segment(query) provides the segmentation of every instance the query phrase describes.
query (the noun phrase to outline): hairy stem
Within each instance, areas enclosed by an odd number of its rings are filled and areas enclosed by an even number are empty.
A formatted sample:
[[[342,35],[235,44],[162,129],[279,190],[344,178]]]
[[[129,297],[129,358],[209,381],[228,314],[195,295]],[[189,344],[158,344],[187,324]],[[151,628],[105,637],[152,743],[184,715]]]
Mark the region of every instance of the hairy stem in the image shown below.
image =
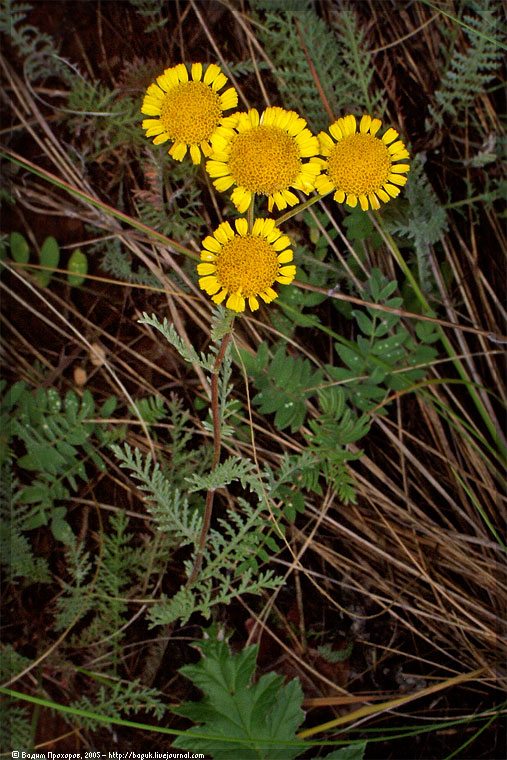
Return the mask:
[[[219,372],[232,332],[232,328],[223,338],[213,368],[211,376],[211,404],[214,438],[214,447],[212,465],[212,471],[216,468],[220,461],[221,439],[219,404],[218,392],[219,378]],[[205,509],[196,558],[187,585],[194,583],[199,572],[203,557],[206,540],[210,525],[213,508],[214,495],[215,489],[209,489],[206,495]]]

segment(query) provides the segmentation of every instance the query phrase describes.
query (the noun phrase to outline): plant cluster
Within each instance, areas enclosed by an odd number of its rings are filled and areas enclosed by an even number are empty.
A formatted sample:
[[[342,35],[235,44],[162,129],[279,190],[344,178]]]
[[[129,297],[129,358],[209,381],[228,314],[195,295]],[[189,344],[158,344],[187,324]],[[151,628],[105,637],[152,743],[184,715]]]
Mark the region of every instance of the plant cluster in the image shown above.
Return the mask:
[[[30,5],[1,0],[0,26],[13,60],[3,62],[16,103],[2,156],[10,162],[2,197],[14,214],[0,242],[0,283],[14,309],[5,319],[15,358],[0,389],[0,541],[7,613],[13,619],[0,650],[2,751],[36,748],[47,739],[41,715],[54,714],[65,740],[100,749],[102,741],[139,735],[216,758],[288,758],[321,754],[329,760],[354,760],[392,750],[393,736],[424,742],[417,705],[409,718],[409,701],[433,710],[435,692],[452,686],[467,698],[457,715],[443,709],[429,714],[431,731],[456,729],[446,754],[459,750],[461,725],[468,725],[467,742],[495,723],[501,710],[490,698],[498,683],[499,568],[504,552],[499,504],[505,449],[498,425],[502,407],[500,374],[503,306],[495,294],[496,266],[489,271],[474,235],[502,240],[495,203],[502,193],[500,123],[492,106],[503,38],[494,4],[450,3],[439,9],[411,3],[386,24],[373,3],[374,25],[359,6],[289,2],[282,7],[193,2],[185,8],[157,0],[131,0],[117,29],[142,28],[123,58],[105,55],[99,71],[86,55],[75,64],[67,44],[38,29]],[[112,47],[116,3],[96,10],[102,50]],[[240,53],[228,42],[216,63],[208,32],[226,41],[228,24],[243,41]],[[30,135],[36,149],[25,157],[18,135]],[[188,652],[187,640],[198,641],[199,662]],[[319,747],[318,732],[342,748]],[[43,213],[47,228],[32,224]],[[362,729],[372,715],[379,725]]]

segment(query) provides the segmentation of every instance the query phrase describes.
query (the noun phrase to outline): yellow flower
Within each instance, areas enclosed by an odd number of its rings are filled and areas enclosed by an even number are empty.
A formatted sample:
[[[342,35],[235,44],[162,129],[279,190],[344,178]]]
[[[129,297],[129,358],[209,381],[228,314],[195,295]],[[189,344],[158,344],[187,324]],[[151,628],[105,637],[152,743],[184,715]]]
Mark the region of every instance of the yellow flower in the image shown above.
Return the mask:
[[[397,140],[399,133],[390,127],[381,138],[375,136],[383,122],[368,115],[362,115],[358,133],[356,129],[356,119],[352,114],[339,119],[328,128],[333,140],[325,131],[319,134],[321,154],[328,158],[323,163],[323,173],[317,179],[315,183],[316,190],[323,195],[335,189],[334,200],[355,207],[358,201],[363,210],[380,208],[380,200],[387,202],[399,194],[401,188],[407,181],[406,173],[410,168],[409,164],[396,162],[410,157],[402,140]]]
[[[232,87],[219,94],[228,80],[217,65],[210,64],[203,75],[202,63],[194,63],[191,67],[191,81],[185,64],[181,63],[164,71],[148,88],[141,109],[142,113],[152,118],[144,119],[142,125],[147,137],[154,137],[154,145],[170,140],[174,141],[168,152],[174,159],[182,161],[189,147],[193,164],[199,164],[201,157],[201,150],[207,157],[211,152],[210,142],[223,116],[223,111],[236,107],[238,100],[237,91]]]
[[[307,193],[313,190],[316,176],[321,172],[319,160],[305,162],[301,159],[316,157],[319,152],[318,140],[306,127],[306,121],[293,111],[287,111],[279,107],[269,107],[260,116],[256,108],[244,113],[238,113],[225,119],[212,139],[213,154],[206,164],[207,171],[214,180],[215,186],[221,193],[236,185],[230,198],[241,213],[247,210],[254,194],[268,195],[268,210],[272,211],[274,204],[280,210],[298,203],[298,197],[288,189],[292,187]]]
[[[272,286],[275,282],[290,284],[296,275],[296,267],[292,265],[284,266],[293,260],[293,251],[289,248],[291,240],[276,227],[273,219],[256,218],[250,234],[246,218],[241,218],[235,221],[236,233],[227,221],[220,224],[213,234],[204,239],[201,254],[201,262],[197,266],[200,288],[208,293],[214,302],[220,304],[228,294],[227,308],[239,312],[244,311],[246,298],[252,311],[259,308],[258,296],[268,303],[278,296]]]

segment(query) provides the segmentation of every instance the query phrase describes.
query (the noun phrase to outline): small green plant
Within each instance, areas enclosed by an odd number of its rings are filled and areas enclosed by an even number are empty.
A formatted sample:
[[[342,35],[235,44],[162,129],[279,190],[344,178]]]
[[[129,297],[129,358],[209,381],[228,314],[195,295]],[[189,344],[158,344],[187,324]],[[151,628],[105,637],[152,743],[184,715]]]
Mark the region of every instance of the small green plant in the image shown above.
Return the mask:
[[[74,535],[66,517],[65,501],[78,490],[78,481],[87,482],[89,478],[87,470],[90,466],[105,472],[105,466],[100,451],[121,434],[120,428],[115,432],[108,431],[104,425],[87,421],[95,415],[95,402],[91,393],[85,390],[81,400],[74,391],[69,391],[63,399],[54,388],[32,390],[23,382],[19,382],[7,389],[3,380],[0,386],[0,416],[4,432],[1,453],[3,488],[6,495],[3,505],[5,519],[2,530],[4,545],[1,561],[10,565],[11,579],[48,580],[47,565],[42,558],[34,559],[25,534],[42,526],[49,526],[55,539],[67,545],[74,543]],[[30,473],[30,484],[22,485],[16,480],[11,483],[12,446],[17,443],[23,445],[24,453],[17,457],[17,466],[26,474]],[[111,396],[101,407],[98,414],[105,419],[115,410],[116,398]],[[6,551],[9,542],[14,542],[18,551]]]
[[[59,244],[53,236],[47,236],[38,250],[38,257],[40,268],[35,273],[35,279],[40,287],[48,287],[56,270],[60,263],[61,254]],[[70,256],[67,263],[67,282],[72,287],[79,287],[85,282],[88,269],[88,258],[78,247]],[[30,247],[28,242],[22,234],[15,231],[10,234],[10,253],[12,260],[18,264],[29,264],[30,258]]]
[[[500,20],[496,12],[498,6],[488,0],[480,3],[470,0],[463,5],[467,12],[462,15],[462,28],[465,44],[464,48],[460,49],[458,37],[460,26],[452,26],[452,40],[446,39],[445,44],[448,51],[447,62],[440,84],[434,94],[435,104],[430,107],[431,116],[438,124],[443,125],[445,117],[458,119],[466,109],[472,106],[476,97],[481,94],[497,73],[503,57],[501,50],[504,38]]]
[[[119,9],[107,3],[97,16],[99,44],[75,65],[33,21],[30,5],[1,0],[0,29],[10,39],[4,64],[18,102],[5,134],[13,188],[2,194],[24,234],[9,229],[0,238],[1,285],[17,305],[12,323],[16,376],[0,388],[0,548],[7,582],[3,600],[13,621],[3,629],[1,706],[2,752],[48,739],[41,711],[57,710],[75,742],[99,747],[101,725],[138,750],[157,734],[179,735],[173,745],[217,758],[323,757],[338,731],[350,730],[353,743],[328,753],[327,760],[357,760],[394,737],[424,736],[421,719],[400,727],[390,708],[404,704],[404,696],[364,705],[373,683],[380,692],[424,683],[421,672],[466,664],[482,701],[498,652],[494,652],[501,523],[495,501],[501,482],[500,392],[490,390],[503,340],[496,270],[475,229],[489,223],[487,240],[502,239],[494,202],[503,195],[501,124],[492,104],[502,42],[494,4],[413,4],[383,22],[379,6],[270,1],[242,6],[133,0]],[[237,652],[211,626],[199,645],[201,660],[178,671],[205,694],[201,702],[183,701],[189,685],[175,674],[204,620],[233,619]],[[303,658],[287,653],[292,681],[264,665],[269,632],[284,626]],[[303,707],[337,708],[336,719],[303,727]],[[42,183],[50,183],[48,225],[29,229],[37,202],[43,208]],[[433,722],[449,758],[459,752],[446,719]],[[260,648],[244,646],[257,615],[264,631]],[[477,735],[499,716],[481,703]],[[141,31],[111,56],[111,37]],[[383,114],[408,131],[412,153]],[[19,156],[25,136],[35,141],[28,161]],[[343,705],[357,697],[364,704],[344,716]],[[325,731],[320,749],[303,739]],[[378,728],[362,725],[377,710]],[[220,65],[200,61],[220,51]],[[56,214],[69,223],[60,237]]]

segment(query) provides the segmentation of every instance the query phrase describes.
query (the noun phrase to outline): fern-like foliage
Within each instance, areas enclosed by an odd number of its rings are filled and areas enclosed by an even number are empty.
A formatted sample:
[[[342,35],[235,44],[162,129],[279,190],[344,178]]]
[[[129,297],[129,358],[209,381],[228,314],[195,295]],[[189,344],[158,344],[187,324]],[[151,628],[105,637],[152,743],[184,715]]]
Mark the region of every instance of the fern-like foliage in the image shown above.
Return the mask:
[[[143,312],[143,317],[138,321],[142,324],[148,324],[161,332],[169,343],[175,348],[185,361],[197,364],[207,371],[212,371],[215,361],[215,355],[212,353],[205,356],[202,352],[199,356],[192,346],[187,345],[179,336],[173,324],[169,323],[166,317],[162,324],[156,315],[152,313],[151,317],[147,314]]]
[[[30,512],[26,513],[22,529],[27,530],[50,524],[56,539],[66,542],[70,540],[69,529],[64,519],[65,510],[58,512],[53,511],[56,501],[67,499],[71,492],[78,491],[78,481],[87,482],[89,478],[85,463],[105,472],[105,465],[99,452],[101,447],[108,444],[123,432],[107,430],[105,426],[88,421],[96,415],[95,402],[91,393],[86,389],[81,398],[70,390],[63,399],[54,388],[39,388],[33,392],[22,382],[18,382],[9,389],[0,402],[0,411],[12,438],[22,443],[26,452],[16,460],[19,469],[32,473],[30,485],[23,486],[16,497],[17,504],[30,505]],[[111,413],[111,402],[116,403],[114,398],[108,400],[98,414],[105,417]]]
[[[318,397],[321,413],[316,419],[312,419],[308,422],[312,432],[308,436],[309,450],[315,453],[325,479],[337,490],[339,498],[346,504],[355,500],[355,493],[354,482],[346,465],[348,461],[361,458],[362,450],[352,454],[347,448],[348,444],[355,443],[365,436],[369,430],[369,417],[365,414],[360,416],[346,403],[344,390],[338,386],[329,386],[318,390]]]
[[[347,86],[346,96],[338,102],[338,110],[341,114],[346,110],[363,110],[381,116],[384,110],[383,97],[382,91],[373,87],[373,79],[375,72],[372,54],[368,52],[364,32],[360,25],[358,17],[353,7],[331,9],[330,20],[338,39],[338,47],[340,54],[340,74],[343,80],[342,87]]]
[[[55,75],[64,76],[67,70],[65,63],[59,56],[59,51],[50,35],[43,33],[32,25],[24,22],[33,7],[31,4],[18,2],[14,0],[0,0],[0,32],[8,37],[19,55],[24,61],[24,72],[27,78],[31,82],[43,80]]]
[[[337,233],[332,227],[329,216],[318,211],[311,214],[305,211],[303,218],[308,227],[308,233],[312,244],[308,245],[301,242],[298,246],[298,265],[297,274],[300,281],[327,290],[335,286],[336,282],[336,267],[328,264],[325,260],[328,250],[328,238],[333,240]],[[292,336],[296,327],[318,327],[320,322],[316,307],[326,299],[326,294],[282,285],[277,303],[278,309],[271,314],[271,320],[276,329],[282,334],[288,337]],[[324,228],[326,234],[322,234],[319,225]]]
[[[10,583],[16,583],[21,581],[27,584],[39,582],[48,583],[51,579],[48,564],[45,558],[35,556],[30,540],[23,531],[23,525],[26,518],[26,509],[17,507],[17,494],[19,494],[19,484],[14,476],[10,461],[4,461],[0,468],[0,561]]]
[[[69,86],[66,109],[62,111],[71,131],[79,136],[79,142],[76,149],[86,164],[120,149],[123,156],[129,148],[143,145],[143,136],[139,129],[139,104],[136,99],[117,90],[109,88],[100,82],[91,80],[79,72],[75,66],[69,64],[64,77]]]
[[[334,31],[318,16],[310,3],[303,2],[295,4],[296,10],[273,10],[273,3],[256,3],[256,10],[265,9],[259,34],[262,42],[277,67],[275,73],[285,107],[295,109],[305,117],[314,131],[326,129],[329,122],[304,52],[300,35],[302,36],[326,98],[336,118],[345,111],[361,109],[380,111],[380,94],[372,89],[371,81],[374,71],[355,12],[348,9],[337,10],[332,18]]]
[[[2,753],[12,752],[12,747],[26,747],[30,746],[31,735],[30,716],[29,710],[22,705],[17,704],[12,700],[3,698],[0,704],[0,749]],[[0,681],[4,684],[31,664],[31,660],[19,654],[11,644],[4,644],[0,652]]]
[[[431,186],[424,170],[424,161],[422,155],[418,154],[413,159],[405,194],[407,199],[400,202],[397,208],[387,214],[385,218],[387,228],[391,233],[400,235],[412,241],[414,247],[417,278],[422,291],[429,294],[433,287],[431,274],[429,254],[429,246],[433,245],[439,241],[448,228],[447,216]]]
[[[165,401],[161,396],[157,395],[158,396],[149,396],[135,401],[135,409],[147,425],[151,425],[160,421],[166,416],[167,412],[165,405]]]
[[[90,391],[85,391],[81,399],[71,390],[64,398],[53,388],[32,390],[23,382],[18,382],[5,391],[5,382],[0,385],[0,423],[4,432],[0,457],[0,534],[1,560],[11,582],[18,583],[51,582],[47,559],[34,555],[29,536],[30,531],[44,525],[48,525],[55,539],[67,546],[74,544],[74,536],[66,517],[66,507],[58,503],[66,501],[79,487],[79,482],[88,482],[90,469],[106,470],[99,449],[123,434],[120,429],[110,432],[102,425],[88,420],[95,416],[95,403]],[[111,396],[97,413],[105,418],[112,414],[117,400]],[[14,443],[17,447],[16,472],[14,472],[11,448]]]
[[[18,747],[29,748],[31,740],[31,723],[29,710],[25,707],[15,703],[9,699],[3,699],[0,703],[0,751],[5,754],[11,753],[13,747]]]
[[[222,440],[233,438],[237,435],[238,421],[239,423],[238,413],[241,409],[241,402],[233,398],[232,394],[233,386],[230,382],[232,371],[232,361],[231,352],[228,350],[225,355],[221,366],[218,380],[219,416]],[[213,425],[211,408],[207,419],[203,420],[203,428],[213,437]]]
[[[155,288],[160,288],[162,285],[161,281],[147,268],[142,265],[137,265],[135,272],[131,256],[122,246],[119,240],[115,239],[109,239],[97,244],[93,244],[88,247],[91,253],[95,252],[101,256],[101,268],[105,271],[111,274],[120,281],[144,285]]]
[[[145,33],[149,33],[164,26],[170,18],[166,11],[164,0],[129,0],[130,4],[136,9],[137,14],[150,22],[144,30]]]
[[[160,530],[174,532],[178,538],[180,546],[193,545],[197,542],[202,521],[198,511],[189,507],[188,499],[176,488],[163,472],[159,463],[153,463],[150,453],[144,458],[140,451],[125,444],[123,448],[119,446],[113,446],[112,450],[118,459],[121,467],[128,469],[132,476],[138,483],[139,490],[143,493],[148,509],[154,517]]]
[[[67,548],[66,556],[67,562],[67,571],[69,575],[69,580],[61,580],[63,593],[56,601],[55,630],[63,630],[83,618],[92,607],[93,601],[91,597],[92,585],[92,564],[89,553],[85,549],[83,544],[74,539]]]
[[[168,162],[166,154],[156,146],[145,146],[140,163],[145,182],[144,187],[136,191],[133,196],[138,217],[143,223],[167,236],[183,243],[203,237],[206,224],[201,211],[202,205],[202,191],[200,185],[199,167],[189,166],[185,163]],[[139,104],[135,105],[139,111]]]
[[[219,519],[219,529],[210,529],[201,570],[194,584],[181,589],[170,599],[164,594],[150,607],[149,616],[152,623],[165,625],[179,618],[184,622],[197,610],[208,618],[213,605],[229,603],[237,594],[252,593],[257,594],[267,588],[276,588],[281,582],[271,571],[259,572],[256,556],[264,561],[268,559],[264,546],[268,524],[263,503],[254,508],[244,499],[238,498],[239,511],[228,510],[226,518]],[[179,547],[191,545],[194,557],[197,550],[202,522],[200,509],[190,507],[189,501],[164,473],[159,463],[153,464],[150,454],[144,458],[140,452],[126,445],[122,448],[114,445],[113,450],[123,467],[128,469],[144,494],[148,508],[155,519],[159,530],[172,535]],[[261,490],[257,478],[252,472],[252,463],[238,458],[231,458],[207,475],[193,475],[187,478],[190,483],[189,493],[211,487],[222,487],[237,479],[245,487],[250,486],[257,493]],[[193,562],[189,559],[185,564],[187,575],[191,573]]]
[[[218,305],[213,308],[211,323],[211,337],[214,342],[220,341],[227,333],[231,331],[235,317],[235,313],[230,310]]]
[[[80,727],[91,729],[97,729],[104,726],[104,721],[94,719],[93,714],[117,719],[141,712],[150,713],[160,721],[167,709],[164,695],[156,689],[144,686],[136,679],[129,682],[117,680],[108,685],[102,685],[94,692],[92,699],[86,695],[73,702],[72,706],[78,709],[87,711],[90,715],[84,716],[80,715],[77,721]]]
[[[499,4],[486,0],[479,2],[467,2],[468,13],[463,14],[463,22],[467,25],[463,30],[465,45],[463,52],[455,45],[439,85],[434,95],[435,105],[430,107],[430,114],[440,126],[451,117],[458,119],[465,108],[472,106],[476,97],[480,95],[497,74],[503,58],[503,54],[500,47],[504,38],[502,27],[497,11]],[[449,40],[445,43],[449,47]]]

